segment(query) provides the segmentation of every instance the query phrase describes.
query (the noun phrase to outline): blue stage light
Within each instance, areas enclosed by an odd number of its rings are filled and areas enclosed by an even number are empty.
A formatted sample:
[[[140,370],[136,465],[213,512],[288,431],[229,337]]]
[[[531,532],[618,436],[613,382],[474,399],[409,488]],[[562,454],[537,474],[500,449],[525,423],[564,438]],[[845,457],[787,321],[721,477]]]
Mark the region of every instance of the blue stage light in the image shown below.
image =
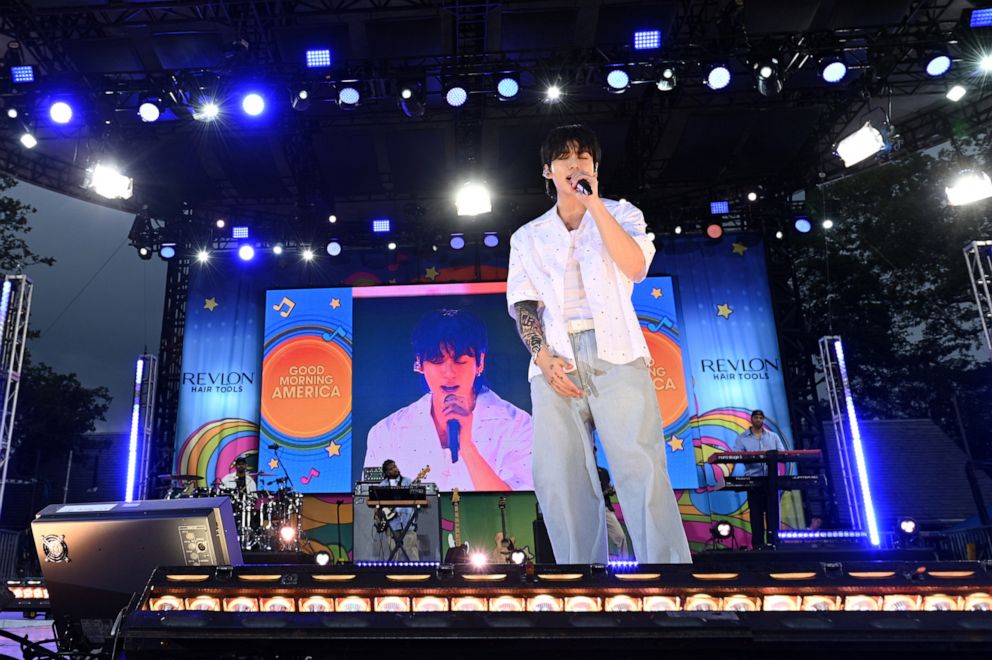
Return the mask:
[[[244,112],[250,116],[258,116],[265,110],[265,102],[263,97],[259,94],[254,92],[246,95],[242,101],[242,108]]]
[[[812,228],[812,223],[805,217],[798,217],[794,222],[794,226],[796,230],[800,233],[809,233]]]
[[[509,77],[504,77],[497,83],[497,91],[500,97],[504,99],[512,98],[518,94],[519,90],[519,83],[515,78]]]
[[[607,74],[606,81],[612,92],[621,92],[627,89],[630,84],[630,76],[624,69],[613,69]]]
[[[874,546],[880,546],[880,539],[868,477],[868,469],[863,449],[858,419],[854,406],[841,339],[837,337],[833,342],[841,377],[849,425],[851,433],[858,475],[870,543]]]
[[[29,65],[24,65],[22,66],[14,66],[10,67],[11,79],[14,84],[33,83],[35,79],[34,67]]]
[[[928,57],[926,64],[926,71],[929,76],[934,77],[939,77],[945,74],[951,66],[951,58],[945,53],[933,53]]]
[[[391,231],[391,221],[388,219],[374,219],[372,222],[372,231],[375,233],[387,233]]]
[[[342,246],[340,242],[336,239],[328,242],[326,250],[329,255],[333,257],[340,255],[342,251]]]
[[[238,256],[244,261],[249,261],[253,259],[255,255],[255,250],[253,246],[249,244],[244,244],[239,247],[238,252]]]
[[[710,205],[710,209],[711,215],[722,215],[729,214],[729,201],[711,201]]]
[[[126,502],[133,502],[134,494],[137,471],[138,439],[140,424],[141,396],[141,388],[145,361],[143,355],[137,359],[134,386],[134,391],[128,447],[128,457],[124,498]]]
[[[499,244],[499,235],[495,232],[486,232],[484,235],[483,242],[486,247],[493,248],[497,247]]]
[[[634,32],[633,41],[635,50],[641,50],[658,49],[661,45],[661,34],[659,30],[639,30]]]
[[[825,82],[833,84],[842,81],[846,75],[848,70],[846,64],[838,58],[828,58],[821,61],[820,66],[820,75]]]
[[[159,256],[164,260],[168,260],[174,258],[176,254],[176,247],[174,243],[166,243],[161,246],[159,252]]]
[[[307,68],[325,68],[330,67],[332,62],[331,51],[328,49],[311,49],[306,51],[306,64]]]
[[[357,88],[352,86],[345,86],[340,89],[338,95],[338,100],[340,104],[351,106],[358,104],[361,96]]]
[[[233,226],[232,229],[232,239],[244,239],[249,237],[249,228],[246,226]]]
[[[449,242],[449,246],[454,250],[460,250],[464,248],[466,243],[465,239],[463,234],[459,233],[455,233],[451,235]]]
[[[720,90],[728,86],[731,80],[731,74],[728,68],[722,65],[717,65],[710,69],[706,79],[707,86],[714,90]]]
[[[447,90],[445,98],[449,106],[454,107],[460,107],[466,103],[468,94],[466,88],[459,86],[453,86]]]
[[[72,119],[73,111],[70,105],[64,101],[57,101],[52,104],[49,109],[49,116],[55,123],[62,124],[68,124]]]
[[[974,9],[971,14],[969,24],[969,28],[981,28],[992,27],[992,9],[986,8],[988,9]]]

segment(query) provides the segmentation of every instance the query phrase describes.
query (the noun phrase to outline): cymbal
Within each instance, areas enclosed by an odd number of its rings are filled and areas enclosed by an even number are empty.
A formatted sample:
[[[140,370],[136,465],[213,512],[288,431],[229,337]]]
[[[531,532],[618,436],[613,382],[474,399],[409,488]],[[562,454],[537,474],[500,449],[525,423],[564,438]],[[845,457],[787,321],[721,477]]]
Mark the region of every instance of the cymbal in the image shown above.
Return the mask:
[[[175,475],[169,474],[161,474],[156,477],[162,479],[167,479],[180,481],[183,480],[202,480],[203,477],[196,475],[185,475],[179,474]]]
[[[249,472],[249,476],[267,477],[278,476],[274,473],[262,472]]]

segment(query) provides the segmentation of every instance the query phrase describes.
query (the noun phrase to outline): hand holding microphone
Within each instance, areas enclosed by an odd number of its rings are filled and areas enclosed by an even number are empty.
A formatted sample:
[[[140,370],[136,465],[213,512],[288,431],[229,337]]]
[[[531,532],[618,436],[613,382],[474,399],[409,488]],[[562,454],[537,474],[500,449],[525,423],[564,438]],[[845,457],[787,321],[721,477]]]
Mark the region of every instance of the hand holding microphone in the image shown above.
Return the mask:
[[[580,197],[585,197],[598,196],[598,182],[596,179],[596,173],[590,174],[582,172],[577,172],[570,177],[569,181],[576,193]]]

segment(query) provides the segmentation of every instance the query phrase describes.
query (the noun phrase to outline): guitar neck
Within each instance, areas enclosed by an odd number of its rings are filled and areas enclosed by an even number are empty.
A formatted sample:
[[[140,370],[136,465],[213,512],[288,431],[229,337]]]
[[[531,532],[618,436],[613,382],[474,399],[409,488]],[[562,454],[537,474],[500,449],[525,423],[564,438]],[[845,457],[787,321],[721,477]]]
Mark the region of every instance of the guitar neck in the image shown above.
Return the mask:
[[[460,523],[459,506],[458,502],[453,502],[454,518],[454,531],[455,545],[456,547],[461,546]]]

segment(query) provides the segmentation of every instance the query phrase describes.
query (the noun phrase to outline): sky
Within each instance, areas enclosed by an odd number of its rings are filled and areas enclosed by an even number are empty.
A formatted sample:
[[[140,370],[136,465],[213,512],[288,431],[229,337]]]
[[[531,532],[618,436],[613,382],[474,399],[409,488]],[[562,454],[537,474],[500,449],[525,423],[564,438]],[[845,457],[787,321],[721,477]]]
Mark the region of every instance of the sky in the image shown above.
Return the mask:
[[[98,422],[97,432],[127,432],[129,428],[136,357],[147,349],[154,354],[158,352],[165,287],[166,264],[155,255],[149,262],[139,258],[135,249],[127,244],[127,235],[134,216],[21,182],[5,193],[36,208],[38,212],[30,215],[31,232],[26,235],[29,246],[37,254],[56,258],[55,266],[35,265],[25,270],[34,284],[30,328],[41,333],[41,337],[29,341],[28,348],[35,363],[44,362],[60,373],[75,373],[85,387],[107,386],[113,398],[105,422]]]

